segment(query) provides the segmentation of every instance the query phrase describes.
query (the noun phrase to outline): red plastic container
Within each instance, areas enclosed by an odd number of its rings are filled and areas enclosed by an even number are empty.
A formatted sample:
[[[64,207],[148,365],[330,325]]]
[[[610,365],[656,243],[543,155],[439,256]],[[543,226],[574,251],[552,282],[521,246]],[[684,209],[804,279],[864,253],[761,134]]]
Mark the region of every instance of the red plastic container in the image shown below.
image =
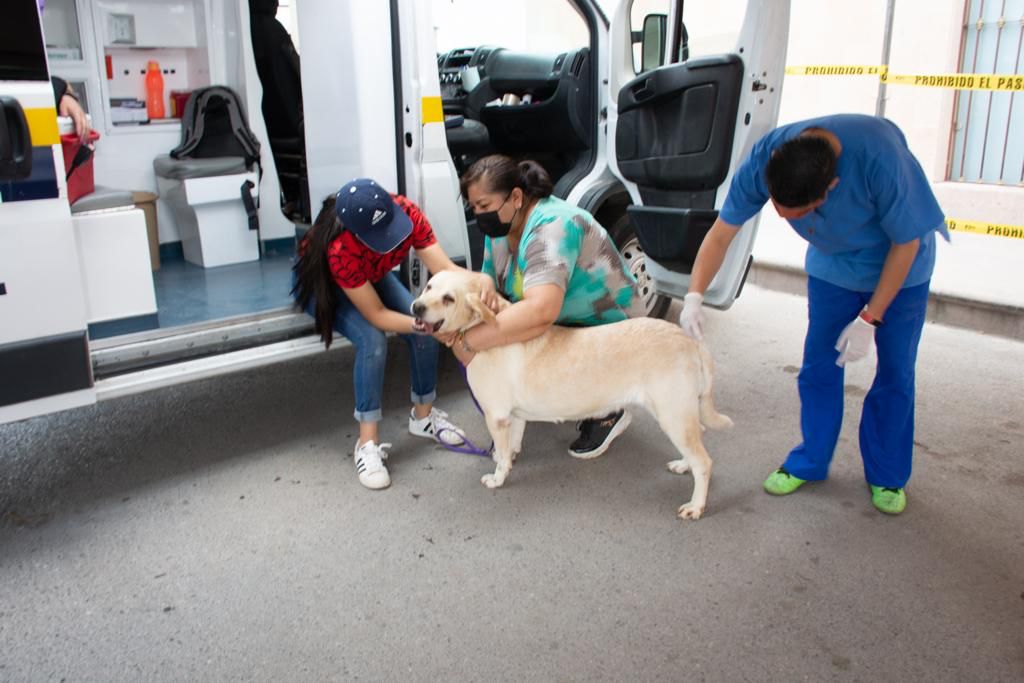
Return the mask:
[[[88,158],[73,169],[67,178],[68,200],[71,205],[84,195],[92,193],[95,188],[94,182],[93,159],[90,151]],[[99,133],[91,129],[84,143],[76,133],[60,135],[64,160],[65,175],[71,169],[75,158],[83,144],[91,147],[100,137]]]
[[[191,91],[171,90],[169,94],[170,102],[170,115],[175,118],[182,118],[185,106],[191,94]]]

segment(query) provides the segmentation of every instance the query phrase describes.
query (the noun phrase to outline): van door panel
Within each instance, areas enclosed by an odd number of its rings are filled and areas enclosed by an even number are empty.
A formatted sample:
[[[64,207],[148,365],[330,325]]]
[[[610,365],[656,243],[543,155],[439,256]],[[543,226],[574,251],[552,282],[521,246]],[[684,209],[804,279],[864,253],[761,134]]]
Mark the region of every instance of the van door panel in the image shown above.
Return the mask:
[[[48,77],[36,0],[9,0],[4,7],[5,21],[0,24],[0,95],[3,105],[4,125],[0,126],[0,197],[0,424],[48,412],[93,403],[95,396],[86,331],[86,317],[83,284],[63,175],[63,160],[60,154],[53,91]]]
[[[613,58],[614,82],[623,84],[609,113],[609,129],[614,131],[615,151],[613,169],[632,193],[634,204],[627,209],[638,238],[648,258],[647,266],[659,293],[682,298],[688,290],[689,276],[701,242],[716,219],[732,176],[756,140],[773,128],[777,122],[788,35],[790,0],[748,0],[735,48],[731,52],[680,59],[630,78],[621,66],[631,60]],[[750,266],[757,216],[742,228],[730,248],[719,272],[705,293],[705,304],[726,309],[738,295]],[[633,0],[623,0],[611,22],[612,45],[623,51],[632,44],[629,19]],[[681,0],[672,0],[667,16],[686,18]],[[670,22],[668,36],[682,30]]]
[[[742,61],[735,55],[722,55],[664,67],[640,76],[623,87],[618,98],[619,117],[615,142],[619,168],[623,176],[637,184],[642,194],[646,188],[697,193],[718,188],[728,174],[743,71]]]

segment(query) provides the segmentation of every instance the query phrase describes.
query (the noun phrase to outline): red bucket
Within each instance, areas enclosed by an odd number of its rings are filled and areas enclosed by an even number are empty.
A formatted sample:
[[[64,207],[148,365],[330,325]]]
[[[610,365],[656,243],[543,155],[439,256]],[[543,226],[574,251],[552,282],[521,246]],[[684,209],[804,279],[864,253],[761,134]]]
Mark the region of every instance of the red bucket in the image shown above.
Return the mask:
[[[81,197],[95,191],[92,151],[92,145],[101,137],[96,131],[90,130],[84,143],[76,133],[61,135],[61,140],[67,185],[69,203],[73,204]]]

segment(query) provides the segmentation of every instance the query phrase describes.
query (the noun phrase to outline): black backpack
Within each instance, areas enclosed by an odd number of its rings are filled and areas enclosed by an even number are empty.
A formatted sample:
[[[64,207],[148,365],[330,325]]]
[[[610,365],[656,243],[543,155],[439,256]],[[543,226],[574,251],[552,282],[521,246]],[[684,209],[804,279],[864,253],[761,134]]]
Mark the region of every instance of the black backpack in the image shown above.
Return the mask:
[[[196,90],[190,96],[183,112],[180,144],[169,153],[175,159],[220,157],[227,156],[244,157],[247,168],[260,161],[260,143],[248,126],[240,99],[234,91],[224,86],[212,86]]]
[[[223,157],[244,157],[246,169],[256,163],[261,178],[262,170],[260,163],[260,143],[248,125],[240,99],[234,91],[224,86],[211,86],[193,91],[186,104],[182,118],[180,144],[169,153],[175,159]],[[247,214],[250,230],[258,230],[257,208],[249,192],[255,184],[248,180],[240,187],[240,194]]]

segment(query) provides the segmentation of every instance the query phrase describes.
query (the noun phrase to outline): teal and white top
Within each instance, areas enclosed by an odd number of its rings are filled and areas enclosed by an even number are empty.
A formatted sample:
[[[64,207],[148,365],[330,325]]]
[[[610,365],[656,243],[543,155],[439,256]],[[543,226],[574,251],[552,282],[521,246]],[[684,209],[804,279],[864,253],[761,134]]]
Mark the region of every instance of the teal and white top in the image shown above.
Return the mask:
[[[616,322],[632,317],[642,317],[644,313],[636,282],[607,232],[589,213],[555,197],[548,197],[537,202],[529,215],[516,253],[512,253],[507,238],[486,238],[482,272],[491,276],[497,284],[498,290],[513,302],[522,300],[527,289],[544,284],[554,284],[566,291],[557,324],[590,326]]]

